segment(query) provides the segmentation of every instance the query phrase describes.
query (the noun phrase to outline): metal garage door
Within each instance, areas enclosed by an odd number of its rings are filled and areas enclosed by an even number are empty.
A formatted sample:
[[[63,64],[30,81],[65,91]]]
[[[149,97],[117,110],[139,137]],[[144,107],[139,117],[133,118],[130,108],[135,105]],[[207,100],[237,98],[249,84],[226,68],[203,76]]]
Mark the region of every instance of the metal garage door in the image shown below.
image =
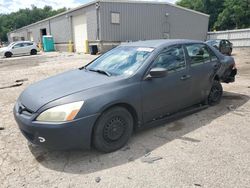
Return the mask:
[[[87,40],[87,31],[86,16],[84,15],[80,15],[78,16],[74,16],[73,19],[73,25],[74,37],[75,51],[78,52],[85,52],[85,40]]]

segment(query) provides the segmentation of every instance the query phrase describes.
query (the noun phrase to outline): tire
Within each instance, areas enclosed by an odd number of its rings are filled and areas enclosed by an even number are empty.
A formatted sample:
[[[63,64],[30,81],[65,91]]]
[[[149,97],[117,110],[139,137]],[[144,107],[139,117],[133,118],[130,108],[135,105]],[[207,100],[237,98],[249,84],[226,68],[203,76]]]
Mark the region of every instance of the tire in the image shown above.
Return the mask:
[[[231,56],[232,54],[232,49],[230,49],[229,53],[228,51],[228,56]]]
[[[214,106],[215,105],[219,104],[221,100],[223,93],[223,88],[220,82],[216,80],[214,80],[213,84],[208,97],[208,105]]]
[[[32,49],[30,53],[32,55],[37,55],[37,50],[33,49]]]
[[[8,58],[12,57],[12,53],[10,52],[6,52],[5,55],[6,58]]]
[[[124,108],[122,107],[113,107],[102,114],[96,123],[93,132],[93,146],[99,151],[104,152],[106,153],[115,151],[123,147],[128,141],[132,134],[133,130],[133,118],[130,112]]]

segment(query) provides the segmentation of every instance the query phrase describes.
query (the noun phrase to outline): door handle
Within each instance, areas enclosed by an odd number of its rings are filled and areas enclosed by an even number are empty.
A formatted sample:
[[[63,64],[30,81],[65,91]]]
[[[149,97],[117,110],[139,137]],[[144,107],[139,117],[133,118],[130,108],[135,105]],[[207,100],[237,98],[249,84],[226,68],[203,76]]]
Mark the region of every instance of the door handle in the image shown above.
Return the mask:
[[[191,75],[183,75],[181,78],[181,80],[186,80],[191,78]]]
[[[215,69],[218,69],[219,68],[219,64],[217,64],[213,65],[214,70]]]

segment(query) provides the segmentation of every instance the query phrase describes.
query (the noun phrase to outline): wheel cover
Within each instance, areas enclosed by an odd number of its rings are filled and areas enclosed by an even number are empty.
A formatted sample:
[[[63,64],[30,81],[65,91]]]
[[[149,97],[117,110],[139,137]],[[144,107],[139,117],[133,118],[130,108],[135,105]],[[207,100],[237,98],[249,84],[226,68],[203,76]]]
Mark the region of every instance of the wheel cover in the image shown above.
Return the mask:
[[[104,127],[104,132],[103,130],[104,138],[107,142],[113,142],[118,140],[124,135],[126,127],[126,122],[123,118],[119,116],[114,116],[116,117],[112,117],[109,121],[107,121]]]

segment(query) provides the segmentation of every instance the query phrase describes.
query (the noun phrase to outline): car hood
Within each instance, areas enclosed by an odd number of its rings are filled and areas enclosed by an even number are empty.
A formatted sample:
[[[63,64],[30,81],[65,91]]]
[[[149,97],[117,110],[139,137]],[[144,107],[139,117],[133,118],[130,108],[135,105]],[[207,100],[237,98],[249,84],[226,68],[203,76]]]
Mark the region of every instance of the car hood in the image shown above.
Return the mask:
[[[0,47],[0,52],[2,52],[8,50],[8,47],[2,47],[1,49]]]
[[[30,110],[34,112],[38,111],[41,107],[51,102],[66,96],[89,89],[120,80],[122,78],[116,77],[110,77],[97,73],[84,70],[77,69],[54,76],[31,85],[25,90],[23,92],[20,96],[18,101],[23,105]]]

